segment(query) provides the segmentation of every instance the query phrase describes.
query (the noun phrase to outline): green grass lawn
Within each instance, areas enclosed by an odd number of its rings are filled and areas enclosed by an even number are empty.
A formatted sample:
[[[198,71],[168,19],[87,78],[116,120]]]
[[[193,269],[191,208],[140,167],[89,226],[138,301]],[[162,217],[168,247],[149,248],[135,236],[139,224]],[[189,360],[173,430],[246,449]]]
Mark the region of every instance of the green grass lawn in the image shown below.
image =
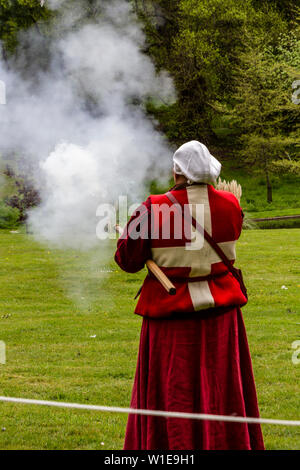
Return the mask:
[[[103,252],[82,254],[72,251],[63,252],[42,247],[23,233],[14,234],[0,230],[1,269],[0,274],[0,340],[5,341],[7,349],[7,364],[0,365],[1,395],[115,406],[128,406],[136,363],[141,318],[132,313],[135,305],[133,298],[145,273],[130,275],[121,272],[112,261],[113,245]],[[299,388],[300,366],[292,363],[292,342],[300,338],[300,319],[298,311],[300,283],[296,262],[299,251],[300,229],[288,230],[245,230],[238,246],[238,265],[243,268],[250,295],[249,304],[243,309],[254,367],[261,415],[268,418],[299,419]],[[122,449],[127,417],[123,415],[0,403],[0,449]],[[300,449],[300,429],[266,425],[263,429],[267,449]],[[288,290],[280,289],[283,284]]]
[[[265,177],[259,173],[246,167],[239,167],[238,162],[230,158],[222,160],[223,167],[221,175],[222,179],[230,180],[235,179],[241,184],[243,192],[241,204],[245,212],[247,212],[253,218],[260,217],[263,213],[262,217],[270,217],[282,215],[289,215],[300,214],[299,194],[300,182],[300,176],[290,174],[276,175],[271,176],[273,192],[273,203],[267,203],[267,193]]]

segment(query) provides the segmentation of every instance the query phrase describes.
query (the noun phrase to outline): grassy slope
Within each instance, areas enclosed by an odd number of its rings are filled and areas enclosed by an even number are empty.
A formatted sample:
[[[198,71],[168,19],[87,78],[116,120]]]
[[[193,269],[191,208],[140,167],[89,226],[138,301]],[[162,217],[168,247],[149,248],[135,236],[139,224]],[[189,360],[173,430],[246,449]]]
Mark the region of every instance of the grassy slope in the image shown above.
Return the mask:
[[[265,179],[262,175],[251,173],[246,168],[238,168],[235,161],[223,159],[222,178],[227,180],[236,179],[242,185],[243,193],[241,204],[244,210],[252,217],[270,217],[278,215],[287,215],[300,214],[299,190],[300,184],[300,177],[292,175],[276,176],[272,176],[273,188],[273,201],[270,205],[266,200],[266,192],[267,194]]]
[[[5,395],[106,405],[128,406],[136,362],[141,319],[132,314],[134,306],[133,298],[144,274],[127,275],[103,260],[91,269],[90,259],[75,252],[50,251],[40,246],[25,235],[0,231],[1,276],[0,281],[0,339],[7,343],[7,365],[0,365],[1,394]],[[299,338],[299,315],[296,310],[299,299],[300,287],[295,264],[295,255],[299,247],[299,229],[268,231],[268,239],[265,231],[245,231],[238,247],[239,265],[246,267],[245,276],[249,287],[250,301],[244,312],[256,378],[261,411],[264,417],[299,419],[298,390],[300,367],[292,364],[292,342]],[[121,449],[127,416],[89,412],[41,408],[0,403],[0,448],[87,449]],[[267,448],[272,449],[299,449],[299,429],[264,426]],[[77,293],[77,304],[65,293],[72,289]],[[280,289],[284,283],[289,290]]]

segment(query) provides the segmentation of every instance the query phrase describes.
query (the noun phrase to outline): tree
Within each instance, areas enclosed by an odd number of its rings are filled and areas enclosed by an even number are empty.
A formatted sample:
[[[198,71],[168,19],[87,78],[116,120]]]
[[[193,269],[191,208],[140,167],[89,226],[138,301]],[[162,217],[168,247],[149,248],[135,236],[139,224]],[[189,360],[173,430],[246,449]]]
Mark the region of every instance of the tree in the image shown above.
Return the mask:
[[[236,69],[235,82],[236,86],[235,96],[236,102],[233,110],[236,120],[236,124],[240,130],[240,142],[241,146],[240,155],[245,163],[263,172],[266,178],[267,192],[267,201],[272,203],[272,187],[270,175],[279,161],[283,162],[278,165],[284,168],[284,160],[292,154],[296,154],[296,147],[299,141],[296,131],[297,121],[299,122],[299,107],[295,106],[291,99],[291,85],[296,73],[288,62],[282,59],[287,55],[283,51],[287,46],[283,37],[280,57],[277,50],[261,45],[249,45],[250,40],[248,36],[248,45],[246,51],[240,55],[240,64]],[[297,47],[300,51],[300,42],[294,41],[292,47]]]
[[[0,0],[0,38],[3,44],[3,53],[5,57],[14,51],[18,43],[18,34],[20,30],[29,28],[34,25],[37,29],[39,26],[39,22],[46,21],[52,17],[51,12],[44,6],[42,6],[40,0]]]
[[[214,139],[211,123],[212,117],[215,113],[213,103],[216,98],[225,99],[232,82],[231,78],[232,60],[237,54],[240,43],[243,25],[251,16],[248,11],[250,7],[251,0],[186,0],[168,1],[164,0],[154,1],[148,1],[137,1],[138,10],[144,22],[149,44],[148,50],[159,67],[166,67],[173,77],[178,95],[178,100],[171,110],[166,110],[158,116],[166,124],[164,129],[172,139],[179,143],[197,137],[208,144]]]
[[[235,145],[234,129],[229,129],[227,118],[220,111],[223,107],[232,106],[234,90],[234,71],[244,50],[244,38],[245,30],[251,31],[251,34],[267,45],[276,45],[279,34],[288,31],[288,23],[278,11],[270,6],[270,2],[259,3],[251,0],[165,0],[134,0],[134,4],[144,23],[148,41],[147,53],[151,55],[158,67],[166,67],[174,79],[178,97],[177,103],[170,107],[162,107],[158,110],[151,109],[160,121],[162,130],[167,133],[169,138],[179,144],[187,140],[197,138],[210,145],[226,143],[224,136],[233,132],[230,144]]]
[[[17,193],[12,196],[8,197],[5,201],[6,205],[12,207],[10,208],[18,209],[19,213],[19,221],[22,222],[26,221],[27,217],[27,210],[40,204],[40,200],[39,193],[35,188],[33,182],[29,179],[25,177],[19,176],[15,176],[15,182],[17,189]],[[10,169],[10,173],[14,175],[14,171]]]

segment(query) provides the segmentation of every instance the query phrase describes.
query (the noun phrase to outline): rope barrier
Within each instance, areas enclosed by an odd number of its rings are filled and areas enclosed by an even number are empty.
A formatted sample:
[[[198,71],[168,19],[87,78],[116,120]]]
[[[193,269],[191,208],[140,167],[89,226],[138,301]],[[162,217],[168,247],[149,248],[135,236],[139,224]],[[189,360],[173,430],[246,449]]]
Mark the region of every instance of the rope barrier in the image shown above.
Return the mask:
[[[93,405],[61,402],[29,399],[0,396],[0,402],[5,402],[22,404],[54,407],[63,408],[97,411],[115,413],[134,414],[138,415],[162,417],[169,418],[192,419],[198,420],[217,421],[242,423],[263,424],[290,426],[300,426],[300,420],[291,420],[271,419],[220,415],[179,412],[175,412],[152,410],[138,409],[117,407],[113,407]]]

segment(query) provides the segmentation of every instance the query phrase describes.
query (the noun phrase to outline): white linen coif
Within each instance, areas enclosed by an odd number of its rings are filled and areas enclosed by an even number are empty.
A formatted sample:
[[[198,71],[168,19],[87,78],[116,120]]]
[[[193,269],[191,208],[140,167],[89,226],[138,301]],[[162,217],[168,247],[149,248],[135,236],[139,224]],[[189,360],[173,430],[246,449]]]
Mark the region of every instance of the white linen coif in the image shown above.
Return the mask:
[[[214,157],[210,153],[205,145],[197,141],[190,141],[190,142],[183,144],[175,153],[173,157],[174,167],[175,174],[183,175],[187,178],[189,182],[193,182],[210,184],[214,184],[219,176],[221,171],[221,163]]]

